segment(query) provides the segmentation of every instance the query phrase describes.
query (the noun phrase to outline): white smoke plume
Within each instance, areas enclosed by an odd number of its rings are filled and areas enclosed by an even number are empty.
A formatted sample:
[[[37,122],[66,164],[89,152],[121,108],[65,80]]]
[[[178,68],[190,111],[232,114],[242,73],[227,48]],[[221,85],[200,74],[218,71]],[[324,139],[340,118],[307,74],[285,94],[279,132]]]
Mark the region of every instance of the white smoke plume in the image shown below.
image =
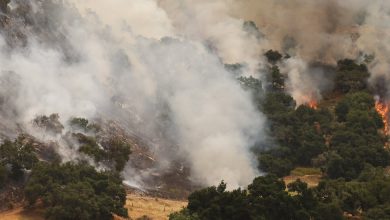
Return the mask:
[[[3,117],[15,122],[21,127],[31,130],[30,121],[36,116],[58,113],[64,123],[71,117],[76,116],[91,118],[99,117],[118,121],[129,128],[162,142],[170,141],[162,146],[176,145],[180,149],[174,153],[164,153],[165,149],[158,150],[162,161],[184,158],[190,166],[193,181],[202,184],[216,184],[223,179],[228,182],[230,187],[245,186],[258,174],[255,161],[249,149],[263,134],[261,133],[264,119],[252,103],[250,95],[242,90],[236,79],[225,69],[222,61],[243,62],[246,58],[233,51],[226,52],[223,48],[229,44],[216,42],[218,52],[213,52],[207,47],[204,38],[195,36],[196,30],[192,33],[185,31],[182,36],[174,27],[174,22],[157,3],[151,0],[79,1],[63,1],[38,0],[30,2],[14,1],[11,13],[17,14],[27,8],[29,12],[24,20],[12,19],[6,26],[0,45],[0,77],[3,83],[14,85],[11,90],[4,91],[3,96],[8,98]],[[225,21],[224,25],[233,25],[232,31],[241,32],[230,38],[230,42],[237,40],[240,48],[248,37],[243,30],[241,20]],[[25,36],[26,41],[20,44],[11,42],[20,42],[11,34],[14,27]],[[62,149],[63,156],[74,157],[73,152],[67,152]],[[222,35],[224,28],[221,29],[210,35]]]
[[[243,25],[246,20],[241,17],[235,17],[231,15],[231,10],[230,1],[219,0],[215,1],[200,0],[196,1],[188,0],[181,1],[169,0],[158,0],[159,5],[166,11],[168,16],[172,20],[172,24],[176,33],[187,38],[198,41],[209,42],[216,48],[216,52],[224,63],[231,64],[239,63],[245,64],[247,73],[259,77],[257,71],[263,64],[263,58],[264,49],[268,47],[268,43],[266,39],[261,36],[261,31],[256,30],[255,27],[247,27],[246,31]]]
[[[282,72],[287,72],[288,80],[287,78],[286,88],[299,106],[303,104],[308,103],[314,100],[319,100],[321,96],[320,92],[321,92],[319,88],[313,87],[313,81],[314,81],[311,77],[307,64],[301,59],[296,58],[292,58],[287,60],[284,64],[285,64],[282,69]]]

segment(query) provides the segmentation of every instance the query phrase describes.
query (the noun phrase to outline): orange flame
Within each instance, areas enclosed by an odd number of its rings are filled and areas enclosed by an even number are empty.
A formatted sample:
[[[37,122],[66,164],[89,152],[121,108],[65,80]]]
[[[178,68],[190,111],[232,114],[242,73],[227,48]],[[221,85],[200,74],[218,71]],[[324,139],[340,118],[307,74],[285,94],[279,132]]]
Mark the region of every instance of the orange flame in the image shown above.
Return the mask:
[[[299,99],[301,104],[305,105],[315,110],[318,109],[318,103],[316,98],[315,98],[316,96],[312,94],[308,94],[310,95],[304,95]]]
[[[310,100],[307,104],[310,108],[315,109],[319,108],[318,107],[318,104],[316,100]]]
[[[382,118],[384,125],[384,130],[385,134],[389,134],[389,103],[384,103],[380,101],[376,101],[375,106],[376,109],[379,114]]]

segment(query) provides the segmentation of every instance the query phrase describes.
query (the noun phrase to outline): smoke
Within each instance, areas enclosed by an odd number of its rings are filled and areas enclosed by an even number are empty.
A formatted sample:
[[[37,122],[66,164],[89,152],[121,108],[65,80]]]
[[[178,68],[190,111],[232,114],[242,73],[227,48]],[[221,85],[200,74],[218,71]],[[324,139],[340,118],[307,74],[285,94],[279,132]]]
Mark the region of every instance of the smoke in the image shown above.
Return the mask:
[[[389,93],[390,89],[389,85],[390,79],[390,47],[388,43],[390,39],[390,2],[386,1],[376,1],[375,4],[371,4],[367,5],[365,22],[362,26],[360,30],[361,36],[357,42],[359,47],[366,55],[370,55],[374,58],[369,64],[369,69],[372,74],[369,81],[371,85],[375,85],[379,82],[384,84],[384,90],[387,91],[383,94],[378,94],[385,96],[381,98],[390,99]]]
[[[216,184],[223,179],[228,182],[230,187],[245,186],[258,174],[255,161],[249,148],[264,135],[261,133],[264,122],[264,118],[252,104],[250,94],[244,92],[233,75],[225,70],[223,62],[245,62],[245,49],[252,49],[246,39],[254,39],[243,29],[241,20],[222,21],[220,29],[208,34],[215,39],[216,51],[211,50],[204,36],[195,36],[198,26],[191,32],[174,28],[175,21],[153,0],[77,1],[63,1],[38,0],[34,1],[13,1],[12,9],[9,13],[10,19],[5,25],[0,42],[0,82],[13,87],[3,90],[2,117],[33,134],[37,133],[31,125],[31,120],[39,115],[59,114],[64,125],[71,117],[100,118],[117,121],[130,130],[151,138],[158,144],[156,151],[161,162],[183,159],[190,165],[192,181],[202,184]],[[75,150],[64,147],[59,137],[41,137],[59,142],[59,151],[66,161],[76,158]],[[235,35],[230,37],[227,42],[219,42],[226,25],[231,28]],[[247,45],[236,53],[234,48],[228,48],[228,44],[237,40],[235,48]],[[9,33],[17,33],[21,38]],[[249,54],[248,60],[255,55]],[[131,176],[125,176],[131,182]]]
[[[276,49],[293,57],[293,61],[288,61],[285,70],[289,75],[291,86],[289,91],[298,101],[306,98],[296,94],[305,94],[309,88],[303,83],[308,82],[307,78],[313,75],[305,66],[318,62],[334,66],[338,60],[347,58],[362,62],[367,62],[366,58],[374,57],[373,61],[367,64],[372,74],[369,81],[373,86],[379,79],[385,79],[388,83],[390,76],[390,63],[389,56],[390,49],[388,43],[390,39],[390,2],[382,0],[367,1],[363,0],[331,0],[323,1],[301,0],[245,0],[241,1],[235,0],[218,0],[228,8],[229,15],[241,19],[254,21],[266,38],[267,44],[260,44],[261,48],[269,47]],[[317,80],[309,80],[312,84],[311,92],[317,93],[316,88],[327,87],[317,77]]]
[[[296,102],[298,106],[299,105],[315,102],[321,99],[323,92],[331,90],[333,86],[334,70],[330,67],[320,63],[314,63],[308,64],[303,60],[298,57],[296,58],[291,58],[283,62],[281,65],[282,66],[281,71],[285,73],[288,76],[286,84],[286,91],[289,92]]]
[[[95,0],[84,0],[82,1],[70,0],[78,9],[84,13],[90,13],[95,14],[102,23],[110,28],[118,35],[123,36],[127,32],[131,32],[132,34],[154,39],[158,39],[169,36],[174,36],[172,24],[165,11],[158,6],[156,1],[152,0],[117,0],[113,1]]]
[[[241,17],[235,17],[231,15],[230,1],[219,0],[215,1],[200,0],[196,1],[186,0],[182,1],[168,0],[158,0],[159,5],[166,11],[168,16],[172,21],[175,33],[188,39],[208,43],[215,49],[215,53],[221,58],[224,63],[229,64],[244,64],[246,67],[245,73],[259,77],[258,71],[264,64],[263,57],[264,49],[268,43],[266,39],[261,36],[261,30],[257,30],[256,27],[244,27],[245,20]]]
[[[357,1],[349,1],[329,0],[325,1],[295,0],[289,1],[283,0],[279,1],[267,0],[245,0],[243,1],[235,1],[231,8],[232,11],[236,16],[255,21],[262,30],[269,41],[273,48],[289,54],[292,56],[299,55],[303,60],[322,61],[322,62],[335,63],[338,59],[347,58],[348,55],[353,56],[355,51],[348,51],[355,46],[351,36],[354,32],[353,27],[357,24],[361,8],[356,5],[363,5]]]
[[[264,136],[261,132],[264,125],[264,117],[256,111],[249,94],[242,90],[233,76],[224,69],[224,64],[242,64],[245,68],[243,73],[263,79],[266,75],[263,71],[265,64],[262,54],[269,49],[276,49],[293,57],[280,64],[282,71],[288,75],[287,91],[301,104],[320,98],[323,91],[331,87],[332,72],[315,63],[334,65],[338,59],[348,58],[367,61],[367,57],[374,57],[369,66],[372,75],[370,80],[373,84],[380,78],[390,82],[390,48],[387,44],[390,39],[390,3],[386,1],[340,0],[319,1],[305,0],[217,0],[213,1],[135,0],[83,0],[37,0],[33,1],[13,0],[6,15],[2,15],[0,44],[1,124],[12,131],[2,131],[8,134],[21,129],[33,130],[29,122],[36,116],[59,113],[64,124],[70,117],[104,118],[118,121],[132,131],[152,138],[159,145],[154,146],[162,164],[177,159],[185,159],[190,166],[193,181],[205,184],[215,184],[224,178],[231,187],[247,185],[257,173],[249,147]],[[61,149],[65,158],[73,154]]]

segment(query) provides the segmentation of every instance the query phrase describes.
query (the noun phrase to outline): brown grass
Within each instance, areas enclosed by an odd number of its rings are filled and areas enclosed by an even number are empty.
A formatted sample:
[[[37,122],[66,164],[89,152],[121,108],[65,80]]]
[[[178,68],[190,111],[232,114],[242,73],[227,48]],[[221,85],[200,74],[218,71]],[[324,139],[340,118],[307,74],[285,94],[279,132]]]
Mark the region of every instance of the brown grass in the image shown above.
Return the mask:
[[[289,176],[283,177],[283,179],[286,185],[295,181],[298,179],[308,184],[308,187],[313,188],[311,187],[316,187],[320,181],[322,177],[322,173],[320,169],[316,168],[304,167],[298,167],[291,171],[291,172]]]
[[[21,207],[5,212],[1,213],[0,214],[0,219],[3,220],[44,220],[44,216],[43,212],[45,212],[41,209],[30,210],[26,210]]]
[[[129,194],[127,197],[126,207],[129,211],[129,215],[132,219],[136,219],[145,215],[149,217],[154,220],[164,220],[168,219],[168,215],[172,213],[180,210],[187,205],[187,202],[185,201],[168,200],[164,199],[149,197],[142,196],[133,194]]]
[[[283,178],[284,182],[285,180],[286,185],[295,181],[298,179],[299,179],[303,182],[307,183],[309,188],[315,187],[317,186],[321,179],[321,175],[311,175],[297,176],[291,175]]]

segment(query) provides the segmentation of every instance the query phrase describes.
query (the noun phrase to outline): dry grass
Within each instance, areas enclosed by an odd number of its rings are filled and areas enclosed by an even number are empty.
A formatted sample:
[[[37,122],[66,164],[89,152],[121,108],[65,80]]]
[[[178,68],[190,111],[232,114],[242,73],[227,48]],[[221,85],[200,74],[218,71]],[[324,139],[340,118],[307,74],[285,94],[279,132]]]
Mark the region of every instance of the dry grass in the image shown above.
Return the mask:
[[[320,169],[315,168],[299,167],[291,171],[290,175],[283,178],[283,179],[286,184],[287,185],[299,179],[304,182],[308,184],[308,187],[316,187],[320,181],[322,177],[322,173]]]
[[[286,185],[295,181],[298,179],[299,179],[304,182],[308,184],[308,187],[312,188],[317,186],[321,179],[321,175],[311,175],[297,176],[291,175],[283,178],[284,182],[285,180]]]
[[[154,220],[164,220],[168,219],[168,215],[176,211],[180,210],[187,205],[187,202],[183,201],[170,200],[143,196],[132,194],[127,195],[126,207],[129,211],[129,215],[132,219],[136,219],[145,215],[149,217]],[[21,207],[6,212],[0,213],[0,220],[44,220],[44,212],[42,209],[32,210],[26,210]],[[123,218],[116,217],[118,220]]]
[[[43,210],[39,209],[35,210],[26,210],[21,207],[20,208],[16,208],[10,211],[4,212],[5,213],[0,213],[0,219],[3,220],[44,220],[44,217]]]
[[[172,213],[180,210],[187,205],[187,201],[179,201],[156,198],[142,196],[138,195],[130,194],[127,197],[126,207],[129,211],[129,215],[132,219],[136,219],[141,217],[145,215],[149,217],[154,220],[164,220],[168,219],[168,215]]]

